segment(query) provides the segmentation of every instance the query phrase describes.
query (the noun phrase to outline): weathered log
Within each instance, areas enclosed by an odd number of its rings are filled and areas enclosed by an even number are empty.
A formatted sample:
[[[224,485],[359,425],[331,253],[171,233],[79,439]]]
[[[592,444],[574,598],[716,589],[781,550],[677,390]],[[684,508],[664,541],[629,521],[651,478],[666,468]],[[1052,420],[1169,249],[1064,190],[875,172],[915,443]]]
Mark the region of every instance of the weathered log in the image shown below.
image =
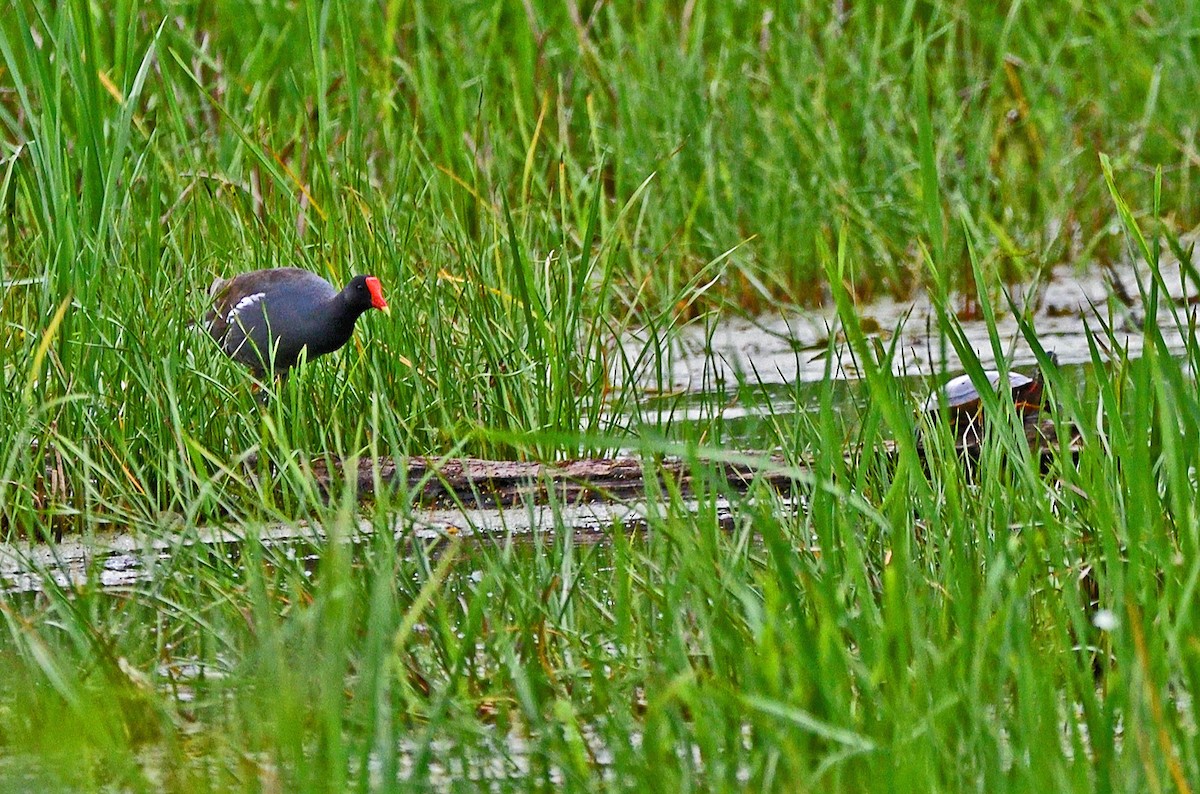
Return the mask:
[[[567,503],[603,500],[625,500],[645,496],[648,476],[664,488],[669,480],[685,495],[694,492],[698,474],[692,466],[676,459],[653,462],[648,470],[638,458],[580,459],[553,463],[484,460],[475,458],[437,459],[416,457],[398,461],[388,458],[359,460],[355,475],[359,494],[372,496],[379,487],[405,486],[424,505],[461,504],[472,507],[504,506],[525,502],[544,503],[553,499]],[[761,471],[745,464],[709,463],[707,468],[737,491],[744,491],[757,479],[776,489],[789,489],[794,482],[782,459],[771,459]],[[347,475],[340,463],[330,464],[323,460],[313,460],[309,467],[317,485],[324,491]]]
[[[697,463],[674,459],[658,460],[644,466],[642,459],[628,457],[581,459],[552,463],[488,460],[473,458],[440,459],[421,457],[398,460],[387,458],[359,460],[355,476],[359,495],[370,498],[379,487],[396,488],[402,484],[424,506],[461,504],[467,507],[495,507],[529,502],[546,504],[552,498],[569,504],[600,500],[619,501],[645,497],[648,478],[662,488],[670,481],[683,495],[692,495],[701,477],[709,487],[722,481],[735,491],[744,492],[756,481],[782,492],[790,492],[807,466],[789,466],[781,456],[772,456],[757,464],[704,461]],[[1032,450],[1044,471],[1049,471],[1053,460],[1062,453],[1077,457],[1080,441],[1074,433],[1063,450],[1052,439],[1052,427],[1038,436]],[[324,492],[347,476],[342,465],[316,458],[308,466],[317,485]],[[983,445],[976,443],[959,447],[960,457],[973,466],[977,462]],[[894,442],[885,441],[881,453],[892,461],[898,454]],[[862,451],[847,454],[847,466],[853,468],[861,460]],[[924,449],[919,443],[918,451],[924,458]]]

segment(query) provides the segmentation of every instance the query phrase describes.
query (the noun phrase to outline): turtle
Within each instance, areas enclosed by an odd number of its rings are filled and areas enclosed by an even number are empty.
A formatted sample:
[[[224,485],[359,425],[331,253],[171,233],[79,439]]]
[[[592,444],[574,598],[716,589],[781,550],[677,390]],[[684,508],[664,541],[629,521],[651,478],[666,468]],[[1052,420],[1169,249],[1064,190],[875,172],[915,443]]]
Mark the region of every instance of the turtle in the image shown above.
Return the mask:
[[[955,447],[961,451],[979,449],[983,435],[983,404],[981,396],[969,375],[961,375],[952,379],[928,396],[920,411],[931,421],[935,421],[944,405],[954,435]],[[1031,446],[1044,446],[1053,435],[1053,422],[1045,415],[1046,397],[1042,373],[1038,371],[1031,376],[1016,372],[1008,373],[1008,381],[1014,405],[1022,418],[1026,436]],[[984,373],[993,388],[999,389],[1001,382],[1001,372],[987,369]]]

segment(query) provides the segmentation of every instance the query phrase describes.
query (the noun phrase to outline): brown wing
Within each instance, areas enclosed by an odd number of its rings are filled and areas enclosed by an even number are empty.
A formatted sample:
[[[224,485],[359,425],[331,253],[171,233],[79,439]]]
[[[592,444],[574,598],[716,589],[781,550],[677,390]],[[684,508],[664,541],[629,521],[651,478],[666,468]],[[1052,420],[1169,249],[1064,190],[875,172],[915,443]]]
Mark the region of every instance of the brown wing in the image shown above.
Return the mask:
[[[209,294],[210,306],[204,317],[204,325],[209,334],[220,344],[223,340],[228,329],[227,317],[232,306],[230,301],[231,289],[234,279],[228,279],[216,278],[210,287]]]
[[[269,341],[264,339],[258,345],[250,339],[253,322],[250,329],[237,317],[245,310],[258,303],[263,296],[262,292],[246,295],[246,287],[254,285],[245,283],[245,274],[228,279],[215,279],[209,290],[211,303],[204,320],[206,330],[228,356],[248,366],[258,374],[266,370],[258,351],[260,346],[264,349],[269,349]],[[255,307],[260,311],[262,306]]]

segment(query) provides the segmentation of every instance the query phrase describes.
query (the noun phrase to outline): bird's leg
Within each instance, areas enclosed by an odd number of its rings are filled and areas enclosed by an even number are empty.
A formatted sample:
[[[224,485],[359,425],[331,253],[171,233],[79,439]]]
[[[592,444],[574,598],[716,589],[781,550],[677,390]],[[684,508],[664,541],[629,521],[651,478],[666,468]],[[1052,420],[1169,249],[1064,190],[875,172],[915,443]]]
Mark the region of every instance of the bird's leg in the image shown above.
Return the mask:
[[[260,403],[265,406],[269,404],[272,394],[281,394],[286,383],[288,375],[286,370],[281,373],[275,373],[270,386],[268,386],[265,380],[255,380],[255,389],[260,392],[259,399]]]
[[[255,371],[252,373],[251,390],[252,394],[260,405],[265,406],[269,405],[271,396],[271,389],[266,382],[266,372]]]

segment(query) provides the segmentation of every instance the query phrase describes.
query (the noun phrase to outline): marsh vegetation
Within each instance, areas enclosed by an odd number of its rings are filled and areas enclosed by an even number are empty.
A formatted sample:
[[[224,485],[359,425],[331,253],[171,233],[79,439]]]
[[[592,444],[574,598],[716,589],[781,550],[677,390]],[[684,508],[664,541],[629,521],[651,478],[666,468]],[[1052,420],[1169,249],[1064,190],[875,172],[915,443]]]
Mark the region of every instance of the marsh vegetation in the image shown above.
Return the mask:
[[[150,575],[107,588],[99,565],[66,583],[47,573],[36,592],[0,595],[0,787],[138,790],[391,790],[428,786],[661,790],[1190,790],[1200,779],[1197,737],[1200,407],[1190,231],[1200,219],[1196,112],[1198,7],[1192,3],[795,2],[475,3],[378,2],[15,2],[0,18],[0,517],[7,550],[121,534],[155,549]],[[307,463],[435,456],[549,461],[620,453],[692,467],[692,492],[650,481],[645,525],[582,544],[569,532],[413,535],[420,508],[409,488],[382,488],[365,503],[351,480],[319,491]],[[338,283],[373,272],[387,290],[391,321],[365,323],[342,351],[300,367],[264,408],[244,371],[193,329],[213,277],[273,266],[301,266]],[[1043,469],[1027,448],[1011,400],[984,395],[991,422],[976,469],[963,469],[946,427],[935,427],[926,460],[913,443],[925,384],[895,377],[903,330],[866,321],[871,299],[928,300],[928,336],[981,380],[983,359],[1040,363],[1060,431],[1078,428],[1081,450]],[[827,335],[794,355],[827,368],[816,383],[765,383],[752,366],[678,387],[669,366],[673,344],[732,318],[817,311],[831,320]],[[1056,370],[1038,333],[1038,298],[1050,272],[1137,263],[1144,275],[1077,316],[1085,366]],[[793,471],[796,489],[731,491],[711,463],[735,457]],[[267,526],[321,526],[295,545],[260,542]],[[195,541],[215,526],[238,532],[237,550]]]

